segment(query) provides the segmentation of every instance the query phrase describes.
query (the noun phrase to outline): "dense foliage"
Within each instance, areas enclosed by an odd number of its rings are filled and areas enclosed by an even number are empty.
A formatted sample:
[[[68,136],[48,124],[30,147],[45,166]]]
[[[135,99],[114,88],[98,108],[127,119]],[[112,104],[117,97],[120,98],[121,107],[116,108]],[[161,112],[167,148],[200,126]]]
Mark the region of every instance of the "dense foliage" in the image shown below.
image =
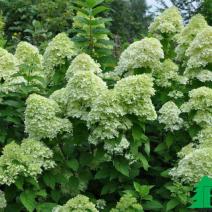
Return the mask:
[[[150,24],[148,36],[129,45],[121,54],[114,71],[108,70],[107,58],[113,54],[106,27],[107,19],[95,16],[108,9],[101,0],[88,0],[75,4],[78,14],[74,18],[75,37],[71,39],[64,33],[60,33],[50,41],[42,54],[36,46],[24,41],[18,43],[14,54],[0,47],[0,151],[0,210],[11,211],[65,212],[102,211],[118,212],[167,211],[186,212],[191,202],[190,197],[195,183],[204,175],[212,176],[212,90],[211,86],[212,76],[212,28],[207,23],[202,15],[193,16],[185,27],[180,12],[174,7],[167,9]]]

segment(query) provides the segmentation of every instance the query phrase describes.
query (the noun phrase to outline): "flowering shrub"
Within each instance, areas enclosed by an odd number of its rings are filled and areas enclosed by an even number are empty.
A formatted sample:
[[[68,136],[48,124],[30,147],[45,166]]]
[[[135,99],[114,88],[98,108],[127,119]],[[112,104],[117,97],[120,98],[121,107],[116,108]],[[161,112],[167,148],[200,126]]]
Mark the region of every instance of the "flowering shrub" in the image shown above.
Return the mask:
[[[68,38],[66,34],[60,33],[48,45],[42,56],[37,48],[26,42],[19,43],[14,55],[2,48],[0,50],[0,116],[1,120],[0,149],[0,208],[6,208],[5,211],[60,211],[109,211],[113,212],[136,211],[186,211],[190,203],[190,193],[194,185],[203,175],[212,176],[212,90],[211,86],[212,30],[201,15],[194,16],[187,25],[183,26],[182,19],[177,8],[170,8],[165,11],[149,26],[149,36],[131,44],[122,53],[114,71],[107,73],[107,65],[98,61],[81,48]],[[98,1],[94,4],[89,0],[86,6],[92,10],[92,15],[106,9]],[[83,28],[82,22],[88,19],[79,13],[75,19],[75,27]],[[98,22],[96,28],[105,30],[104,22],[100,27]],[[87,34],[79,31],[77,35],[82,37]],[[97,38],[95,45],[99,44],[103,48],[104,43],[99,43]],[[95,23],[95,17],[89,21]]]

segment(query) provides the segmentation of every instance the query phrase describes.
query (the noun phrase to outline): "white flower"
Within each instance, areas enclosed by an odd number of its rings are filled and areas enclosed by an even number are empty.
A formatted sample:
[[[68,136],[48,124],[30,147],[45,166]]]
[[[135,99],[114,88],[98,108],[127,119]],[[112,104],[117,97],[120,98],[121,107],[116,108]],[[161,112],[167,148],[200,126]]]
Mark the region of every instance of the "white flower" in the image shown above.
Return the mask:
[[[159,111],[159,123],[163,123],[165,125],[165,129],[168,130],[173,131],[181,129],[183,125],[183,119],[178,116],[181,114],[181,110],[176,106],[174,102],[170,101],[166,103],[165,103]]]
[[[145,38],[140,41],[137,41],[133,43],[126,49],[124,51],[121,55],[119,60],[118,65],[115,70],[119,76],[126,72],[132,70],[130,69],[143,68],[141,67],[146,68],[154,69],[160,66],[160,61],[164,56],[163,49],[162,51],[162,46],[158,40],[154,38]]]
[[[163,37],[163,34],[167,34],[172,35],[177,33],[181,31],[183,26],[183,21],[179,11],[176,7],[171,7],[165,10],[165,11],[155,18],[154,23],[153,21],[149,27],[149,32],[156,36],[158,38],[159,38],[158,35]]]

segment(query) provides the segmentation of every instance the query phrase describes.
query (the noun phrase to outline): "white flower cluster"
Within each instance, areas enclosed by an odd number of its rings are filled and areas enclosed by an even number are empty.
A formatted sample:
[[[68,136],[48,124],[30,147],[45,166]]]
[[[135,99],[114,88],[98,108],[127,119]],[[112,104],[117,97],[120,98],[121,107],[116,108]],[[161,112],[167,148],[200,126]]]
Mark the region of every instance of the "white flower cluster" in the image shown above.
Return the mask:
[[[190,78],[195,78],[197,74],[199,79],[200,78],[205,78],[210,81],[212,81],[211,75],[211,71],[207,69],[207,65],[212,63],[212,27],[207,27],[197,34],[197,35],[190,45],[186,52],[186,56],[189,58],[185,72],[185,76],[186,75]],[[201,73],[201,69],[205,69],[208,71],[206,72]]]
[[[112,141],[114,140],[105,143],[104,145],[104,149],[110,154],[113,155],[115,152],[116,156],[118,153],[118,155],[122,155],[124,151],[128,149],[130,145],[130,144],[126,137],[125,136],[121,136],[123,137],[121,138],[119,143],[115,142]]]
[[[144,211],[142,206],[138,203],[137,199],[131,194],[129,193],[124,194],[122,197],[121,197],[119,202],[117,203],[116,208],[111,209],[110,212],[142,212]]]
[[[64,206],[60,206],[53,209],[53,212],[87,212],[85,211],[94,212],[98,212],[98,211],[95,206],[89,199],[89,198],[83,195],[77,195],[77,196],[69,200]]]
[[[130,129],[132,125],[131,121],[127,118],[127,114],[133,114],[146,120],[154,120],[157,116],[150,97],[154,95],[153,82],[151,75],[145,74],[127,77],[121,80],[115,85],[114,89],[109,89],[104,81],[95,74],[100,73],[99,67],[87,54],[81,54],[73,60],[67,73],[68,82],[66,87],[54,92],[50,98],[56,101],[65,114],[67,116],[81,119],[87,122],[88,127],[91,129],[91,134],[89,140],[91,143],[96,144],[99,140],[112,139],[119,136],[120,129],[125,131]],[[85,60],[86,66],[82,65]]]
[[[90,71],[85,71],[83,72],[79,72],[75,74],[70,78],[66,87],[66,92],[68,93],[67,114],[68,116],[73,117],[81,118],[85,121],[87,119],[87,115],[95,99],[103,92],[107,89],[107,87],[104,81],[99,77]]]
[[[30,84],[36,87],[43,86],[44,88],[45,84],[45,76],[43,68],[43,57],[39,52],[38,48],[34,46],[27,42],[20,42],[17,46],[15,54],[16,59],[17,58],[19,65],[19,70],[25,72],[25,75],[32,77],[30,78],[34,77],[35,78],[30,80]],[[41,79],[43,80],[38,80]]]
[[[103,71],[100,68],[100,64],[96,63],[88,54],[83,53],[81,54],[80,54],[73,60],[66,73],[66,79],[68,80],[77,72],[81,72],[86,71],[93,72],[95,74],[99,74]]]
[[[119,65],[116,67],[115,71],[118,75],[122,75],[123,73],[131,71],[132,69],[141,68],[146,68],[155,69],[159,67],[160,65],[160,61],[164,56],[161,43],[156,39],[154,38],[145,38],[140,41],[137,41],[131,44],[128,48],[124,50],[120,57],[118,64]]]
[[[129,76],[129,77],[124,78],[117,82],[114,88],[116,95],[117,100],[118,98],[119,104],[123,107],[125,115],[126,114],[133,114],[139,117],[143,118],[147,120],[155,120],[157,117],[154,107],[151,101],[151,97],[155,94],[155,91],[153,87],[153,80],[151,76],[151,75],[146,74],[142,74],[142,75]]]
[[[76,56],[76,48],[74,44],[70,39],[65,33],[60,33],[50,42],[49,43],[44,53],[43,58],[43,63],[46,75],[49,77],[53,76],[56,70],[54,69],[60,65],[62,65],[67,61],[65,60],[70,60],[75,54]]]
[[[89,112],[88,117],[87,124],[88,122],[88,127],[92,129],[92,132],[89,139],[91,143],[96,144],[99,140],[108,139],[112,139],[116,137],[118,137],[120,129],[124,131],[131,128],[132,124],[131,121],[124,116],[125,114],[123,107],[120,105],[115,92],[114,90],[107,90],[101,94],[94,102],[93,106],[91,109],[90,114]]]
[[[141,74],[143,75],[131,76],[127,77],[121,80],[115,85],[114,89],[108,90],[102,93],[94,102],[93,106],[88,116],[88,126],[94,129],[93,130],[89,140],[94,143],[100,139],[112,139],[118,136],[120,129],[124,131],[131,128],[132,124],[130,120],[125,116],[128,114],[133,114],[145,120],[154,120],[157,116],[153,105],[151,101],[151,97],[154,93],[153,84],[151,76],[147,74]]]
[[[176,7],[169,7],[171,8],[167,9],[160,15],[155,18],[154,23],[153,21],[149,27],[149,32],[153,34],[155,37],[160,38],[161,35],[163,38],[163,34],[170,35],[174,35],[182,30],[183,26],[183,21],[179,11]]]
[[[183,29],[180,33],[176,35],[177,39],[178,46],[176,47],[177,59],[180,60],[185,59],[185,54],[190,44],[199,32],[203,29],[208,26],[208,25],[203,16],[199,14],[197,14],[191,18],[189,22]]]
[[[212,126],[208,126],[206,127],[201,130],[200,131],[194,139],[199,141],[202,145],[206,145],[211,143],[212,145]]]
[[[183,125],[183,119],[178,116],[181,114],[181,111],[174,102],[170,101],[163,105],[159,111],[159,115],[160,114],[158,119],[159,121],[159,123],[161,123],[165,125],[165,129],[168,130],[173,131],[181,129]]]
[[[212,126],[212,89],[207,87],[199,87],[201,88],[194,89],[188,93],[190,98],[189,101],[185,103],[181,106],[181,110],[184,112],[188,113],[193,110],[194,111],[196,111],[194,115],[193,120],[194,121],[200,126],[203,128],[207,127],[208,125]]]
[[[16,58],[10,53],[7,50],[0,48],[0,79],[7,80],[11,78],[12,76],[13,75],[18,72],[18,62]]]
[[[174,91],[170,91],[168,94],[168,96],[175,99],[182,98],[184,95],[182,92],[177,90],[173,90]]]
[[[0,91],[4,93],[15,92],[20,85],[22,84],[26,84],[26,80],[21,76],[13,76],[19,72],[18,64],[19,65],[17,58],[6,50],[1,48],[0,49],[0,78],[2,82],[0,85]]]
[[[4,193],[0,190],[0,209],[1,209],[5,208],[7,204]]]
[[[166,59],[161,65],[157,70],[156,68],[153,72],[153,75],[155,79],[155,83],[160,87],[169,87],[171,86],[173,81],[179,81],[179,77],[180,77],[178,74],[178,67],[172,60],[168,59]]]
[[[43,58],[41,54],[39,54],[39,52],[38,48],[34,46],[27,42],[20,42],[17,46],[15,54],[15,57],[18,59],[19,65],[28,65],[32,72],[33,71],[41,71],[43,67],[42,66]]]
[[[25,113],[25,130],[29,135],[29,137],[38,139],[39,140],[43,138],[48,138],[52,139],[56,137],[58,133],[66,132],[71,133],[72,131],[72,126],[71,122],[67,119],[58,117],[61,112],[61,111],[58,105],[54,100],[48,99],[39,95],[35,94],[31,94],[28,98],[26,102],[27,105]]]
[[[53,155],[52,151],[42,143],[38,141],[30,139],[26,139],[22,141],[21,145],[19,145],[14,142],[6,145],[3,149],[3,153],[0,159],[0,184],[4,184],[9,185],[15,183],[16,179],[21,176],[24,177],[31,177],[35,179],[39,175],[41,174],[43,170],[46,170],[54,167],[55,163],[52,159]]]
[[[183,158],[179,160],[177,167],[173,168],[170,172],[170,174],[174,181],[179,181],[183,183],[191,184],[195,184],[197,182],[202,178],[200,177],[207,176],[212,177],[212,145],[207,145],[209,146],[200,146],[196,148],[194,148],[190,147],[186,154],[184,153],[183,152],[184,156]]]

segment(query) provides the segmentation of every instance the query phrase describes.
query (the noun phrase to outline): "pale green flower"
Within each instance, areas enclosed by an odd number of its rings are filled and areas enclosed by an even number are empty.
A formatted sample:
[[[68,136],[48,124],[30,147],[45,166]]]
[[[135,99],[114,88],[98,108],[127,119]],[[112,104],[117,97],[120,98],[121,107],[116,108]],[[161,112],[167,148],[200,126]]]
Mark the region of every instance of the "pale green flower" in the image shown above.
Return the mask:
[[[196,76],[197,79],[202,82],[212,81],[212,71],[204,69],[205,70],[202,70],[198,71],[198,72]]]
[[[117,203],[116,208],[110,210],[110,212],[143,212],[143,207],[138,203],[137,199],[130,194],[124,194],[121,198],[119,202]]]
[[[19,145],[14,142],[8,144],[3,148],[3,152],[0,158],[0,184],[10,185],[14,183],[18,177],[31,177],[36,179],[38,175],[42,174],[43,170],[46,170],[54,167],[55,165],[54,161],[52,160],[53,154],[51,150],[46,146],[42,143],[38,141],[30,139],[27,139],[22,141],[21,145]]]
[[[206,67],[207,70],[207,65],[212,63],[212,27],[206,27],[208,28],[204,28],[201,32],[200,31],[190,45],[186,52],[186,56],[189,58],[185,72],[186,73],[184,74],[190,78],[198,77],[196,76],[199,75],[199,72]]]
[[[201,130],[200,131],[194,139],[194,140],[198,140],[199,141],[201,145],[207,144],[211,143],[209,144],[212,144],[212,126],[210,125],[211,126],[207,126]]]
[[[25,130],[29,135],[29,137],[35,138],[39,140],[43,138],[48,138],[52,139],[56,137],[59,133],[68,132],[66,133],[71,133],[72,131],[72,126],[71,122],[67,119],[63,118],[60,118],[60,115],[61,111],[58,105],[54,100],[48,99],[39,95],[35,94],[31,94],[33,95],[30,95],[26,102],[27,105],[25,113]]]
[[[161,64],[162,65],[153,71],[153,77],[154,75],[156,85],[160,86],[161,87],[168,87],[172,86],[172,82],[177,81],[178,81],[178,67],[172,60],[168,59],[167,59]]]
[[[155,110],[150,98],[155,94],[155,91],[153,87],[153,80],[151,76],[147,74],[143,74],[141,75],[131,76],[124,78],[117,82],[117,83],[114,88],[117,98],[120,102],[119,104],[123,107],[126,114],[133,114],[140,117],[144,118],[148,120],[155,120],[157,117]]]
[[[184,103],[181,107],[183,112],[190,112],[192,110],[197,110],[195,111],[202,110],[209,110],[210,107],[212,107],[212,89],[208,87],[203,86],[203,87],[198,88],[193,90],[189,92],[189,96],[190,98],[188,102]]]
[[[208,147],[197,148],[192,151],[187,154],[181,159],[179,161],[177,165],[177,167],[173,168],[170,172],[170,174],[174,181],[179,181],[183,183],[192,184],[194,184],[200,180],[203,176],[207,176],[212,177],[212,146],[206,146]]]
[[[95,144],[99,142],[98,141],[106,139],[112,139],[119,136],[119,130],[126,130],[131,128],[132,124],[130,120],[125,117],[126,113],[123,108],[120,104],[118,99],[114,90],[107,90],[101,94],[96,100],[93,105],[88,115],[88,121],[87,123],[89,128],[93,129],[92,130],[89,140],[90,142]]]
[[[184,95],[181,91],[175,90],[171,91],[168,93],[169,98],[170,97],[176,99],[184,97]]]
[[[18,59],[19,65],[27,65],[31,70],[32,71],[41,71],[43,67],[42,66],[43,58],[41,54],[39,54],[39,52],[38,48],[34,46],[27,42],[20,42],[17,46],[15,54],[15,57]]]
[[[0,190],[0,209],[1,209],[5,208],[7,204],[4,193]]]
[[[118,75],[122,75],[124,73],[133,69],[140,68],[146,68],[155,69],[159,67],[160,65],[160,61],[164,56],[163,49],[162,51],[162,46],[158,40],[154,38],[145,38],[140,41],[137,41],[133,43],[126,49],[124,51],[121,55],[119,60],[118,65],[115,70],[115,71]]]
[[[55,212],[57,211],[58,212],[98,212],[98,211],[95,206],[92,202],[90,202],[89,198],[83,195],[77,195],[77,196],[69,200],[64,206],[60,207],[57,208],[59,209],[54,209]]]
[[[169,35],[173,35],[180,32],[182,30],[183,26],[183,21],[179,11],[176,7],[171,7],[165,10],[165,11],[155,18],[155,19],[151,24],[149,27],[149,32],[151,33],[158,38],[161,36],[163,37],[163,34]]]
[[[76,55],[76,48],[74,44],[70,39],[65,33],[60,33],[49,43],[44,53],[43,58],[43,63],[46,75],[48,76],[46,77],[51,77],[53,76],[55,72],[57,67],[65,64],[68,59],[69,62],[72,58],[72,57]]]
[[[38,48],[34,46],[27,42],[20,42],[17,47],[16,49],[15,56],[18,59],[19,67],[20,70],[24,71],[25,75],[29,76],[32,78],[29,83],[35,87],[42,88],[40,87],[45,87],[45,83],[46,79],[45,78],[45,74],[43,68],[43,57],[39,52]]]
[[[66,73],[66,79],[69,80],[73,74],[78,72],[89,71],[95,74],[98,74],[102,72],[100,68],[100,64],[96,63],[90,56],[84,53],[83,53],[81,54],[80,54],[73,60]]]
[[[15,56],[14,56],[6,50],[1,48],[0,49],[0,79],[7,80],[11,78],[12,76],[18,72],[18,61]]]
[[[89,71],[81,71],[83,72],[78,72],[76,73],[70,78],[66,87],[66,91],[68,96],[67,111],[67,115],[71,117],[76,117],[85,120],[87,119],[87,115],[95,100],[102,92],[107,89],[106,83],[99,77],[93,73]]]
[[[180,60],[184,59],[185,57],[185,53],[188,48],[190,44],[199,32],[203,30],[202,29],[206,28],[208,25],[205,19],[202,15],[198,14],[191,18],[189,22],[177,36],[177,40],[178,46],[176,47],[177,59]]]
[[[159,111],[159,115],[160,114],[158,119],[159,121],[159,123],[161,123],[165,125],[165,129],[168,130],[173,131],[181,129],[183,125],[183,119],[178,116],[181,114],[181,111],[174,102],[170,101],[163,105]]]

